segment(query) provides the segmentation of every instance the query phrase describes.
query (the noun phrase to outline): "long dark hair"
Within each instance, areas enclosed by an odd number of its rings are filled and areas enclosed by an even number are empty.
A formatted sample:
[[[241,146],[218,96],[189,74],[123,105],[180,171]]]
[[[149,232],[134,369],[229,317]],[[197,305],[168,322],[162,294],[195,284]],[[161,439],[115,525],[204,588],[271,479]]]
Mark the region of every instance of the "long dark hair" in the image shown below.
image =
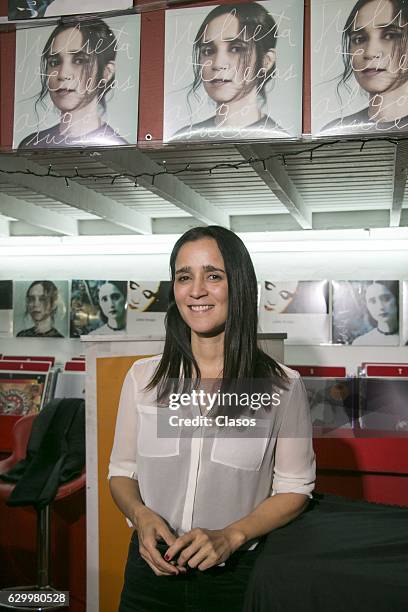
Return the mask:
[[[238,19],[239,25],[239,35],[236,40],[246,39],[248,46],[245,56],[245,69],[249,66],[253,50],[255,50],[256,60],[254,73],[259,75],[249,89],[256,87],[259,95],[266,102],[265,85],[276,72],[276,63],[262,76],[258,73],[263,67],[263,60],[266,53],[271,49],[275,49],[278,35],[276,22],[270,13],[260,4],[254,2],[252,3],[216,6],[205,18],[198,31],[193,44],[193,63],[194,79],[187,97],[196,93],[201,84],[200,55],[202,45],[205,44],[207,26],[214,19],[222,15],[230,14]]]
[[[342,35],[342,54],[344,69],[337,87],[337,92],[340,96],[339,90],[342,85],[349,89],[348,82],[353,73],[350,50],[351,44],[351,36],[354,31],[354,24],[359,10],[373,0],[358,0],[351,11],[346,21]],[[393,22],[401,28],[401,37],[395,43],[393,49],[393,56],[402,57],[406,57],[408,50],[408,2],[405,0],[390,0],[394,8]],[[400,67],[399,75],[395,82],[389,89],[393,90],[408,80],[408,71],[401,66]]]
[[[215,240],[223,258],[228,284],[228,313],[225,327],[223,380],[236,380],[275,377],[279,380],[286,381],[287,377],[280,365],[257,346],[257,281],[251,258],[242,240],[233,232],[220,226],[195,227],[184,233],[175,243],[170,258],[171,284],[169,294],[169,303],[166,319],[166,337],[162,358],[146,389],[158,387],[159,397],[164,396],[172,386],[171,380],[180,380],[181,367],[185,378],[190,380],[195,371],[199,383],[201,374],[191,348],[191,331],[180,315],[174,296],[175,266],[179,250],[185,243],[207,238]]]
[[[115,77],[113,74],[110,79],[105,81],[103,77],[104,70],[109,62],[114,62],[116,58],[117,42],[113,32],[103,20],[95,18],[91,21],[71,20],[67,22],[61,22],[53,31],[45,44],[41,57],[40,74],[41,72],[41,90],[35,104],[42,103],[49,91],[48,84],[47,66],[49,58],[52,54],[55,38],[62,32],[68,29],[76,29],[82,34],[82,46],[85,53],[89,56],[90,61],[82,67],[85,73],[86,81],[92,78],[94,67],[96,67],[95,82],[97,86],[94,91],[89,92],[89,99],[96,97],[103,110],[106,111],[106,102],[105,98],[108,91],[112,89],[115,83]]]

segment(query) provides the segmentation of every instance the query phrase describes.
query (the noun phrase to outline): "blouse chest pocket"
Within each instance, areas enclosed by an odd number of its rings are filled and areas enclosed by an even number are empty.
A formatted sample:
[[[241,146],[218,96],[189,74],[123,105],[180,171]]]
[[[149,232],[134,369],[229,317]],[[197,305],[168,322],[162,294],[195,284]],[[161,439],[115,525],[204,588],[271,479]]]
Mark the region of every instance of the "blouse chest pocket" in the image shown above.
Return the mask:
[[[211,453],[211,461],[234,468],[251,471],[256,471],[260,469],[264,456],[268,442],[268,437],[260,438],[245,436],[236,437],[224,436],[219,431],[217,436],[214,440]]]
[[[168,422],[169,414],[169,410],[165,408],[157,408],[156,406],[138,405],[138,425],[137,444],[138,454],[144,457],[169,457],[179,455],[180,437],[180,432],[178,428],[174,427],[169,427]],[[164,437],[168,435],[172,437]]]

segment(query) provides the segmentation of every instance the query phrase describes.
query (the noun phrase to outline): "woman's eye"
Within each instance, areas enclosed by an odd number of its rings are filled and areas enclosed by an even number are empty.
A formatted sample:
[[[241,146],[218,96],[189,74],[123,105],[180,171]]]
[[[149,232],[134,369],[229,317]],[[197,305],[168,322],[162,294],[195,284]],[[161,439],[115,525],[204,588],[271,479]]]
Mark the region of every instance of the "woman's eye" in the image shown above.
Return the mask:
[[[200,50],[201,55],[205,56],[209,56],[213,54],[213,50],[212,47],[208,46],[202,46]]]
[[[59,60],[56,58],[49,58],[47,61],[47,66],[52,68],[57,66],[59,64]]]
[[[240,44],[235,44],[230,46],[230,52],[235,53],[242,53],[244,50],[243,46]]]
[[[213,273],[211,274],[210,274],[208,278],[211,280],[217,280],[221,279],[221,276],[219,274]]]
[[[352,35],[350,39],[352,44],[354,45],[358,45],[362,44],[365,40],[365,37],[361,34],[354,34],[356,35]]]
[[[398,30],[390,30],[392,31],[387,31],[384,35],[384,39],[387,40],[395,40],[401,38],[401,32]]]
[[[286,300],[290,299],[293,295],[293,294],[287,291],[283,290],[280,293],[281,298],[285,300]]]
[[[177,280],[179,282],[185,282],[190,279],[189,278],[189,277],[185,275],[186,276],[179,276]]]
[[[88,63],[89,63],[89,59],[85,56],[76,56],[73,61],[74,64],[78,65],[82,65]]]

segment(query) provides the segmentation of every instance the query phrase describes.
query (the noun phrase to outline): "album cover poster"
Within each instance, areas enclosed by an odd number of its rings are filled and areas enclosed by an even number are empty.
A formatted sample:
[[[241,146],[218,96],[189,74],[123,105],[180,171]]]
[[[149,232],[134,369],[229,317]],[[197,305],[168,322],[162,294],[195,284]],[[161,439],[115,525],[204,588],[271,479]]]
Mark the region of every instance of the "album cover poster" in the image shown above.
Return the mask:
[[[68,281],[41,280],[14,282],[14,336],[21,337],[63,338],[67,336],[68,328]]]
[[[10,280],[0,280],[0,337],[5,337],[12,336],[13,328],[13,282]]]
[[[27,372],[23,373],[9,372],[2,371],[0,374],[0,415],[6,415],[23,416],[29,414],[37,413],[42,407],[47,378],[47,374],[35,374]]]
[[[333,293],[332,340],[333,344],[344,344],[356,346],[396,346],[400,344],[399,327],[399,282],[395,280],[375,280],[371,281],[332,281]]]
[[[380,430],[391,432],[408,432],[408,379],[366,378],[360,378],[360,411],[359,424],[362,429]]]
[[[408,345],[408,281],[403,281],[403,290],[402,313],[402,321],[403,333],[402,344],[406,346]]]
[[[20,150],[94,146],[117,146],[137,143],[139,73],[140,14],[107,18],[75,19],[52,26],[18,29],[16,33],[16,60],[13,147]]]
[[[277,333],[286,332],[288,336],[286,342],[288,344],[316,344],[329,342],[330,332],[329,305],[329,281],[275,281],[270,279],[261,281],[261,295],[259,315],[259,321],[260,331]]]
[[[303,37],[303,0],[274,0],[230,5],[216,5],[166,10],[164,98],[164,129],[163,138],[164,142],[285,138],[301,136]]]
[[[164,336],[165,332],[165,318],[167,310],[169,293],[171,286],[171,281],[137,281],[131,280],[128,284],[128,318],[127,333],[143,336]]]
[[[358,134],[372,134],[377,135],[408,131],[408,82],[406,77],[408,65],[407,50],[408,24],[408,3],[402,0],[320,0],[315,0],[311,5],[311,17],[312,135],[323,136]]]
[[[327,429],[352,428],[356,410],[358,410],[358,395],[355,390],[355,379],[314,377],[302,377],[306,388],[310,406],[313,426]]]
[[[107,334],[112,335],[125,333],[126,327],[126,303],[127,281],[109,280],[73,280],[71,284],[70,323],[70,336],[74,338],[90,334],[96,335]]]
[[[133,7],[133,0],[30,0],[8,0],[8,20],[34,19],[66,16],[90,13],[101,13],[110,11],[125,10]]]

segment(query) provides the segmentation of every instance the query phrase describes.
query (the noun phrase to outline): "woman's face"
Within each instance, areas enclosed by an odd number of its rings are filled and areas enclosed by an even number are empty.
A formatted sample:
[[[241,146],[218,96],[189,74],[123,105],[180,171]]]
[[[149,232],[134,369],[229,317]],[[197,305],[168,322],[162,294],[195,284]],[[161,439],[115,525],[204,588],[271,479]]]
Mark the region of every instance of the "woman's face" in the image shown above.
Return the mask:
[[[110,283],[106,283],[99,288],[99,301],[100,307],[104,315],[110,320],[115,320],[123,318],[123,313],[124,315],[126,301],[124,296],[115,284]]]
[[[240,29],[237,17],[228,13],[215,18],[207,24],[200,47],[199,63],[201,67],[201,76],[205,90],[211,99],[218,104],[230,102],[239,99],[248,93],[258,83],[255,77],[256,57],[255,45],[244,41],[239,35]]]
[[[160,283],[156,282],[143,282],[143,284],[133,281],[129,281],[128,307],[133,310],[142,311],[146,311],[154,301],[159,290]]]
[[[396,298],[392,292],[385,286],[379,283],[375,283],[368,286],[365,295],[366,305],[370,315],[378,324],[396,321],[398,311]]]
[[[265,300],[264,307],[267,312],[283,313],[292,301],[296,292],[298,284],[298,281],[286,282],[279,282],[265,281]]]
[[[47,83],[51,99],[55,106],[62,112],[71,112],[87,105],[96,94],[96,63],[90,54],[86,52],[82,34],[78,28],[69,28],[59,33],[53,40],[47,62]],[[89,71],[89,64],[93,65]]]
[[[399,24],[399,20],[391,0],[372,0],[359,9],[355,17],[350,35],[350,47],[351,63],[356,80],[363,89],[371,94],[380,94],[390,89],[401,75],[401,71],[406,71],[408,67],[407,56],[400,57],[394,50],[402,36],[402,30]]]
[[[176,259],[175,272],[174,291],[175,299],[180,315],[193,332],[202,336],[213,336],[221,333],[224,329],[228,313],[228,283],[223,258],[215,240],[211,238],[204,238],[186,243],[180,248]]]
[[[52,310],[52,306],[50,296],[45,291],[41,284],[35,284],[29,291],[26,298],[26,302],[27,310],[35,324],[37,324],[45,320],[51,316]]]

